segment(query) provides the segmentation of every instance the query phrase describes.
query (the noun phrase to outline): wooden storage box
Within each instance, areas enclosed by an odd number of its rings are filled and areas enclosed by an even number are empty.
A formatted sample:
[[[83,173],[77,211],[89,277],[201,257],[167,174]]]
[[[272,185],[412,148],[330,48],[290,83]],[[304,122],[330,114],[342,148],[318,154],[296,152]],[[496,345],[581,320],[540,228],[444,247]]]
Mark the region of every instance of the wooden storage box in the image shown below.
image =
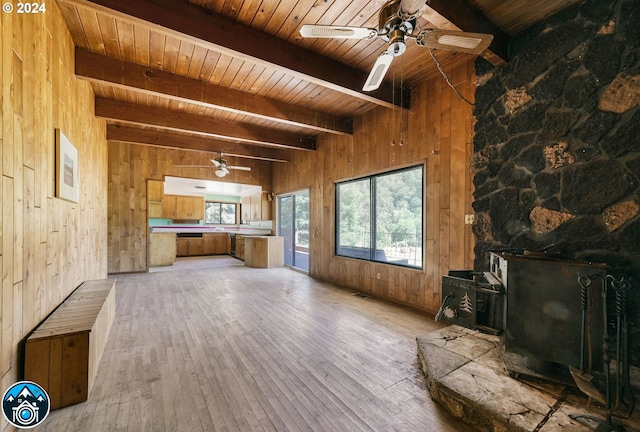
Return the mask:
[[[115,316],[116,298],[115,280],[96,280],[85,282],[79,287],[46,319],[36,329],[27,339],[25,347],[24,379],[38,383],[49,393],[51,410],[86,401],[94,382],[100,360]]]

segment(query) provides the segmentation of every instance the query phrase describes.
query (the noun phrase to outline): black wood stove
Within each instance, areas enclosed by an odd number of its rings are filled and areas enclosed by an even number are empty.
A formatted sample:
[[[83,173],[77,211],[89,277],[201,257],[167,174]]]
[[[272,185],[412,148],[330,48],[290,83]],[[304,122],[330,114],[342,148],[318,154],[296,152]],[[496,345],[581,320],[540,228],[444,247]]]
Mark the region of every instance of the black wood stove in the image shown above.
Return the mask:
[[[490,333],[501,335],[513,372],[547,377],[556,375],[557,365],[563,365],[559,369],[568,372],[566,366],[581,367],[587,362],[589,369],[602,370],[602,333],[603,325],[602,302],[599,289],[588,293],[587,298],[583,298],[582,288],[578,282],[578,277],[595,277],[605,280],[608,269],[607,265],[556,259],[545,254],[490,252],[490,268],[488,272],[452,271],[442,278],[443,302],[436,319],[443,319],[448,322]],[[583,332],[584,323],[589,324]]]

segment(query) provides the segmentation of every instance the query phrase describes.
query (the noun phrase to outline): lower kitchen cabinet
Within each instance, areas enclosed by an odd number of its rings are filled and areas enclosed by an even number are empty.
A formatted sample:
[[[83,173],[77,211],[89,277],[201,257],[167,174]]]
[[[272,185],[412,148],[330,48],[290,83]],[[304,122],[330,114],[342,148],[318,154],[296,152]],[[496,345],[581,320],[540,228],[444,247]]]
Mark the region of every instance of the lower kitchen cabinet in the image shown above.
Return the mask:
[[[171,265],[174,263],[176,256],[176,252],[177,242],[175,233],[151,233],[149,239],[149,266],[160,266]]]
[[[188,252],[189,256],[197,256],[204,255],[204,245],[203,238],[191,238],[190,240],[189,238],[188,248]]]
[[[200,237],[177,238],[176,244],[177,256],[193,256],[230,254],[230,238],[229,234],[223,233],[205,233]]]
[[[185,238],[178,238],[176,242],[176,255],[179,256],[188,256],[188,252],[189,240],[191,239]]]
[[[235,257],[241,260],[245,260],[245,236],[241,235],[236,235],[236,248]]]
[[[177,256],[197,256],[204,255],[204,243],[202,237],[196,237],[192,238],[178,238],[176,246]]]
[[[204,255],[213,255],[230,254],[231,251],[230,236],[229,234],[215,233],[203,233],[204,247]]]

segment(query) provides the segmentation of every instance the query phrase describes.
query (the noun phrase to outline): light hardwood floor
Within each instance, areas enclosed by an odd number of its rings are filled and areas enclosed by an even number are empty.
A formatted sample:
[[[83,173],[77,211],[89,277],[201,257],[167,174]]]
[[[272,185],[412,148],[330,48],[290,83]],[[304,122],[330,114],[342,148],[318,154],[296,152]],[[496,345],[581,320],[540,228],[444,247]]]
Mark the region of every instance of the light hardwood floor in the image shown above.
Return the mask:
[[[417,366],[415,337],[441,326],[426,315],[378,300],[354,296],[350,291],[317,281],[304,274],[286,269],[253,269],[242,266],[220,266],[220,261],[212,261],[212,268],[203,267],[202,261],[194,261],[194,269],[182,264],[182,270],[117,276],[118,293],[116,317],[99,369],[94,387],[87,402],[52,412],[38,431],[190,431],[436,431],[459,432],[472,430],[451,418],[430,399]]]

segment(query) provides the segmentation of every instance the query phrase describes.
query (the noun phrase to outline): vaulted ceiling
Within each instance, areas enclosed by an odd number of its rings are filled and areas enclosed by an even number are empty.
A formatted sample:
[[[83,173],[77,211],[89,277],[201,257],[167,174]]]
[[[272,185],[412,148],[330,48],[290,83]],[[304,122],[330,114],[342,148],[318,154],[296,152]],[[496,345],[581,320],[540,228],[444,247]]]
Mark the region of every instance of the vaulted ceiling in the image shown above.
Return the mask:
[[[375,93],[361,90],[372,66],[387,44],[379,38],[371,40],[308,39],[300,37],[299,29],[303,24],[378,27],[378,11],[386,2],[378,0],[189,0],[57,0],[76,46],[76,77],[91,82],[96,96],[96,115],[107,120],[107,138],[111,140],[211,152],[275,161],[288,161],[292,151],[313,151],[318,134],[352,134],[352,118],[377,106],[410,108],[409,89],[440,73],[428,50],[408,41],[406,53],[394,60],[383,84]],[[509,38],[531,25],[580,0],[430,0],[416,27],[422,29],[435,28],[493,34],[493,44],[481,55],[497,66],[506,64]],[[466,54],[435,50],[435,54],[445,69],[471,58]]]

